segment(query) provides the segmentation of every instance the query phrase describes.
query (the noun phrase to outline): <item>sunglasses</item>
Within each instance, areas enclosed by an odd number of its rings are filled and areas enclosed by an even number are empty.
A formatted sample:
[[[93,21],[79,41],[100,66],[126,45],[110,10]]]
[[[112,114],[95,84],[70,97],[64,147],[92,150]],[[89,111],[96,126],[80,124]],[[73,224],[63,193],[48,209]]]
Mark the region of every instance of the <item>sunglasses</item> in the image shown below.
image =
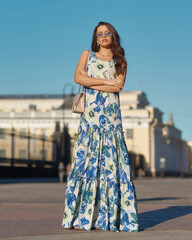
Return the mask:
[[[113,35],[112,34],[109,30],[109,32],[105,32],[104,35],[105,37],[109,37]],[[103,33],[99,33],[95,35],[99,38],[102,38],[103,37]]]

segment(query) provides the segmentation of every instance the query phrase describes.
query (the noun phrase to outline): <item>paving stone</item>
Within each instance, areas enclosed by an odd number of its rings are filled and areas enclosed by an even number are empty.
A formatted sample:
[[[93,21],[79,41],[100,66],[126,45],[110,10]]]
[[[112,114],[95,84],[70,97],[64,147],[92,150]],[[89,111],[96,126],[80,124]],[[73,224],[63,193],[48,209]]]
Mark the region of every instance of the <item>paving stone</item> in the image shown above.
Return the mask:
[[[66,229],[61,227],[62,218],[63,216],[65,192],[66,183],[51,182],[47,183],[43,182],[22,183],[0,183],[0,239],[13,240],[11,239],[30,240],[37,240],[78,239],[100,239],[101,235],[107,239],[111,240],[117,238],[118,233],[118,239],[141,239],[145,240],[150,238],[155,240],[162,239],[191,239],[192,235],[192,197],[191,192],[192,180],[188,178],[165,178],[161,179],[146,178],[142,179],[135,179],[134,182],[136,190],[138,202],[139,222],[139,232],[108,232],[101,230],[94,230],[90,231]]]

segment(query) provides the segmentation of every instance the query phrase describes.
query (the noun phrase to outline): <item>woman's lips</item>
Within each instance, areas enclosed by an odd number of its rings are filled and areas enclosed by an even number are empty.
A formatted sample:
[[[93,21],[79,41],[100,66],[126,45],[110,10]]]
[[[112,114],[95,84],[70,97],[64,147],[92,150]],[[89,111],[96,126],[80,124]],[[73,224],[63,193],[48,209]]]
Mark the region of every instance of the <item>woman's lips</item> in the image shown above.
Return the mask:
[[[102,42],[107,42],[107,39],[103,39]]]

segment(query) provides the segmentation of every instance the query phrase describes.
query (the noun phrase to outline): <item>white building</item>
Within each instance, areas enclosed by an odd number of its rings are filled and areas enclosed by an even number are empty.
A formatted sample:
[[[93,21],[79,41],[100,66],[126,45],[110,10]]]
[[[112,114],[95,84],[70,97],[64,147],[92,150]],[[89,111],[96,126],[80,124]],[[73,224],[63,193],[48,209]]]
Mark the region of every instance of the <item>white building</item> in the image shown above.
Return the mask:
[[[146,174],[154,176],[159,175],[164,170],[166,174],[173,175],[192,174],[191,166],[192,162],[191,155],[191,146],[186,142],[181,139],[181,131],[174,126],[172,114],[169,123],[162,122],[162,112],[158,109],[150,105],[144,92],[140,91],[122,91],[120,94],[120,100],[122,115],[123,126],[125,134],[125,138],[129,152],[136,154],[135,162],[136,166],[143,168]],[[13,126],[16,130],[24,132],[30,131],[31,134],[44,135],[51,138],[55,130],[56,121],[60,123],[62,129],[64,121],[68,126],[70,135],[73,136],[77,131],[80,115],[71,112],[72,97],[65,98],[65,110],[63,110],[63,100],[61,95],[57,95],[21,96],[0,96],[0,126],[1,136],[3,136],[3,131],[10,131]],[[0,137],[0,156],[10,157],[10,139]],[[25,144],[17,144],[17,151],[16,158],[27,153]],[[40,154],[41,150],[41,146],[32,145],[31,148],[31,156]],[[51,161],[52,157],[51,147],[47,145],[47,159]]]

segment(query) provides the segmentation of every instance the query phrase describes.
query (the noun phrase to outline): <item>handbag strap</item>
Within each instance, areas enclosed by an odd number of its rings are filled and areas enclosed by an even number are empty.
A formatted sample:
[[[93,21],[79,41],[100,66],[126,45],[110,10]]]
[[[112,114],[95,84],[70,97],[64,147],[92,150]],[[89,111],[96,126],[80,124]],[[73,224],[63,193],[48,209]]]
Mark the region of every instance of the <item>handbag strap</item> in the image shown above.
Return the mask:
[[[81,86],[83,86],[83,92],[85,92],[84,86],[80,84],[79,83],[80,87],[79,85],[79,89],[78,93],[80,93]],[[88,50],[88,55],[87,62],[88,63],[89,58],[90,54],[92,51],[90,50]],[[86,63],[86,67],[87,65]]]
[[[82,86],[84,85],[79,84],[79,89],[78,93],[80,93],[81,86]],[[84,91],[84,87],[83,88],[83,93]]]

